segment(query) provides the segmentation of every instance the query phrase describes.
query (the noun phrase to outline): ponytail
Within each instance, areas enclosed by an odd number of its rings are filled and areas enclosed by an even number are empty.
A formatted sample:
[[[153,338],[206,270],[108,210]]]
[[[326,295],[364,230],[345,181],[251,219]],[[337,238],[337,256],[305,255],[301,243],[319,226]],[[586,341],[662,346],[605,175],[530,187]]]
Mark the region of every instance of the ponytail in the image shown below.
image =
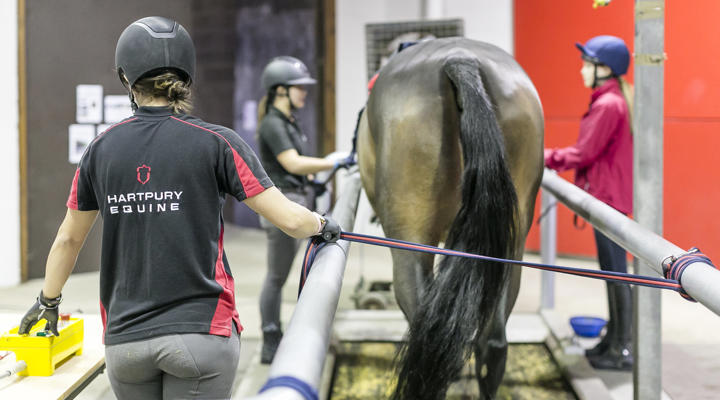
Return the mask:
[[[181,79],[177,73],[171,70],[168,70],[154,76],[145,77],[138,80],[133,86],[133,88],[141,98],[166,98],[173,113],[186,113],[192,110],[191,91],[188,83]]]
[[[630,128],[632,133],[633,124],[634,116],[633,118],[634,113],[633,106],[634,106],[633,102],[634,96],[634,87],[629,83],[621,76],[617,78],[620,86],[621,91],[626,102],[628,108]]]
[[[268,95],[264,95],[261,99],[258,104],[257,109],[257,125],[259,126],[268,111]]]
[[[263,119],[267,114],[269,110],[270,106],[272,106],[276,97],[275,94],[276,87],[272,87],[266,95],[262,97],[258,104],[257,109],[257,125],[256,140],[259,141],[259,128],[261,123]]]

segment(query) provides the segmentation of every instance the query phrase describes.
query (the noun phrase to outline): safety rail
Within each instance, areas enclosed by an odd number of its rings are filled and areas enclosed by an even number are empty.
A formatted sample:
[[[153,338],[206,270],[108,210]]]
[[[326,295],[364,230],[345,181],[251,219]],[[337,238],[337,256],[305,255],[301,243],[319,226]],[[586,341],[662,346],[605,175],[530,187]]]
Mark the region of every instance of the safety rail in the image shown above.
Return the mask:
[[[316,399],[330,340],[332,326],[339,299],[350,243],[345,240],[321,248],[315,259],[312,271],[307,279],[292,316],[269,371],[267,389],[250,399],[264,400],[269,399],[298,400]],[[333,218],[344,228],[349,230],[353,228],[361,186],[359,172],[354,172],[343,179],[336,204],[332,213]]]
[[[315,259],[312,273],[308,276],[292,317],[270,368],[266,389],[250,399],[312,400],[318,398],[318,390],[330,341],[331,329],[339,299],[349,246],[348,241],[339,241],[320,250]],[[635,256],[648,264],[663,277],[662,263],[669,257],[680,255],[685,251],[583,191],[571,183],[561,178],[553,171],[545,170],[542,182],[543,189]],[[685,269],[681,283],[688,294],[715,313],[720,315],[720,276],[720,271],[703,262],[694,262]],[[332,215],[346,229],[353,227],[361,186],[359,173],[354,172],[345,179]],[[544,305],[552,304],[552,298],[544,294]],[[543,252],[549,251],[552,246],[543,244]],[[542,209],[552,204],[551,198]],[[542,285],[552,289],[552,284]],[[548,232],[554,231],[552,225]]]
[[[672,256],[677,256],[687,251],[677,246],[639,224],[576,186],[560,177],[553,171],[546,169],[542,181],[542,188],[630,253],[646,263],[662,277],[663,273],[662,263]],[[716,314],[720,316],[720,270],[709,264],[698,261],[688,265],[682,275],[681,284],[686,292],[697,301]],[[554,234],[549,238],[544,237],[540,239],[555,241]],[[541,245],[543,249],[555,246]],[[553,202],[547,199],[545,204],[549,205]]]

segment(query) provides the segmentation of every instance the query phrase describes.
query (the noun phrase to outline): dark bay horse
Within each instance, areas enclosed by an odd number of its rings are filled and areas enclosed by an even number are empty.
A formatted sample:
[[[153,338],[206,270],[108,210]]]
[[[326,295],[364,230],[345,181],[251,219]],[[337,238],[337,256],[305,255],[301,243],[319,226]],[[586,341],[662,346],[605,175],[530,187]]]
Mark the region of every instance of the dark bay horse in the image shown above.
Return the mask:
[[[488,256],[518,259],[522,257],[525,239],[532,222],[535,201],[543,170],[543,116],[538,94],[526,74],[511,56],[493,45],[462,38],[447,38],[422,42],[396,55],[383,67],[373,88],[358,128],[358,155],[363,184],[369,199],[388,237],[432,245],[445,241],[445,247]],[[441,399],[473,352],[476,358],[476,372],[482,397],[493,399],[504,374],[507,349],[505,326],[519,289],[520,267],[453,257],[442,258],[435,269],[432,255],[392,249],[394,287],[397,300],[409,322],[408,341],[400,352],[398,384],[393,399]]]

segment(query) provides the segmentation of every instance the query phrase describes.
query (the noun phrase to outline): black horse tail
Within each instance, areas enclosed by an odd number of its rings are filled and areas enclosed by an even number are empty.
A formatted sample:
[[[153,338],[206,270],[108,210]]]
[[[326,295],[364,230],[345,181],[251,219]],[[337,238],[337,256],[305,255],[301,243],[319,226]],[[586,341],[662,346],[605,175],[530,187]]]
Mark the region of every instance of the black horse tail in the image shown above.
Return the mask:
[[[439,264],[435,278],[419,302],[417,311],[409,326],[407,342],[400,351],[398,358],[398,385],[392,399],[443,399],[451,381],[459,376],[465,363],[491,321],[509,278],[508,265],[456,257],[444,257]],[[472,253],[505,258],[513,254],[516,238],[517,197],[506,161],[504,140],[484,86],[478,61],[474,58],[456,57],[447,60],[444,65],[444,72],[452,83],[460,116],[460,138],[463,150],[462,203],[450,229],[445,247]]]

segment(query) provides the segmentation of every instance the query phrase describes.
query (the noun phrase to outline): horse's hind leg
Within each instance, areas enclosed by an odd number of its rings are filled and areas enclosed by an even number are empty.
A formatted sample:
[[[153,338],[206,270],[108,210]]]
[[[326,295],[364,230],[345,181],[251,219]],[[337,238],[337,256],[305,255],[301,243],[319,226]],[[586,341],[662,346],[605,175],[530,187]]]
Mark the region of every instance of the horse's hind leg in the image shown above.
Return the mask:
[[[423,294],[428,281],[432,275],[433,259],[433,255],[429,254],[392,249],[393,269],[393,277],[395,296],[399,306],[408,321],[411,321],[417,309],[418,301]]]
[[[475,365],[481,399],[494,399],[505,372],[508,346],[505,330],[505,325],[504,318],[495,317],[489,331],[489,338],[485,344],[479,344],[476,348],[475,353],[476,361]],[[498,312],[496,315],[502,314]]]
[[[508,343],[506,335],[506,323],[518,292],[520,274],[519,267],[512,266],[508,287],[503,292],[502,298],[493,316],[492,322],[486,334],[487,340],[479,340],[475,350],[476,361],[475,365],[481,399],[494,399],[505,372],[508,347]]]
[[[396,299],[408,322],[412,321],[415,312],[428,284],[433,275],[434,255],[426,253],[395,249],[391,249],[393,264],[393,285]],[[391,208],[394,212],[380,216],[387,237],[434,246],[438,244],[443,227],[432,218],[423,218],[419,204],[434,204],[428,199],[421,199],[422,194],[405,192],[404,199],[415,199],[413,206],[406,204],[397,206],[398,198]]]

